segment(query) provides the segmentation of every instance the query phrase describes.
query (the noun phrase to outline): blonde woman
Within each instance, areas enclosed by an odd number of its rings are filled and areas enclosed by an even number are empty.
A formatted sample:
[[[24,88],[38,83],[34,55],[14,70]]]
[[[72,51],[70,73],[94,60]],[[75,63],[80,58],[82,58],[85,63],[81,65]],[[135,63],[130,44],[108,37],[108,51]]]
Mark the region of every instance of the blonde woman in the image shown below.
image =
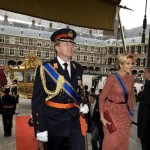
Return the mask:
[[[109,75],[102,92],[99,98],[99,103],[101,119],[102,122],[104,127],[104,135],[103,146],[103,150],[128,150],[129,141],[130,129],[130,121],[131,123],[130,116],[130,112],[132,112],[133,108],[134,93],[133,89],[134,83],[134,77],[131,73],[134,63],[134,59],[133,55],[127,53],[123,53],[119,55],[117,59],[118,71],[115,72],[119,77],[122,81],[126,90],[128,97],[126,100],[125,95],[121,85],[118,80],[115,74],[114,73]],[[105,119],[107,118],[103,116],[105,111],[108,111],[111,117],[116,129],[116,131],[112,133],[110,133],[107,127],[109,126],[106,126],[112,124]]]

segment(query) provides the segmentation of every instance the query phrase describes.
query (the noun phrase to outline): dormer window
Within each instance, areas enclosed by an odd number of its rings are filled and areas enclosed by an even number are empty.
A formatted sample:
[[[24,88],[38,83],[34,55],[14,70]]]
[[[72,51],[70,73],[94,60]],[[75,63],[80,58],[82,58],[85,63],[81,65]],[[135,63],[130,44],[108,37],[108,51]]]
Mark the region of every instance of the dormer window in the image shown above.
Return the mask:
[[[132,38],[131,43],[134,43],[136,41],[133,39]]]

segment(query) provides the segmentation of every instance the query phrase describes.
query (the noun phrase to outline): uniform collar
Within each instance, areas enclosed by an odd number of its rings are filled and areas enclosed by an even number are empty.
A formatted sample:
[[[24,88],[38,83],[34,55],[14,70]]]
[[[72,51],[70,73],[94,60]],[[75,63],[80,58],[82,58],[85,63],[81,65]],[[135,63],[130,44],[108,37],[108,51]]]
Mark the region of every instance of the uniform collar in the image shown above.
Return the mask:
[[[66,63],[58,56],[57,55],[57,59],[63,69],[64,69],[64,65],[62,64]],[[66,62],[68,64],[68,68],[70,68],[70,62],[72,61],[68,60],[70,61]]]

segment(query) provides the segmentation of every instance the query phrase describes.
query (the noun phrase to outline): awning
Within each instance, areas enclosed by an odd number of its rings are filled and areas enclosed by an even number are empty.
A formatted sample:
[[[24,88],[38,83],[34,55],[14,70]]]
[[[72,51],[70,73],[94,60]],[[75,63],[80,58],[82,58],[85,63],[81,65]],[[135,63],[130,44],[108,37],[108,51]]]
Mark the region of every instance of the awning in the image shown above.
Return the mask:
[[[25,0],[1,0],[0,5],[0,9],[7,10],[9,11],[18,13],[35,17],[48,20],[53,21],[59,22],[76,26],[85,27],[94,29],[109,30],[114,30],[114,26],[116,11],[116,6],[120,5],[121,0],[59,0],[61,1],[55,0]]]

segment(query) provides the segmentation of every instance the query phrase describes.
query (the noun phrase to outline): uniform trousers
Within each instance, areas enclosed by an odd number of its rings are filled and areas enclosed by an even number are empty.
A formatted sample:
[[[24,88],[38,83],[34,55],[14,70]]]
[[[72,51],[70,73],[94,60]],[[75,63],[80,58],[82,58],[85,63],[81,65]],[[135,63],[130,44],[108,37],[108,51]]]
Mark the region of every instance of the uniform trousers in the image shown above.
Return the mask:
[[[13,114],[11,113],[6,113],[2,114],[4,129],[4,134],[7,135],[11,135],[12,125]]]
[[[82,136],[80,125],[79,118],[77,117],[78,118],[74,121],[78,124],[77,126],[71,125],[70,128],[70,132],[69,136],[65,137],[67,136],[56,136],[48,135],[48,142],[44,144],[46,145],[45,150],[85,150],[85,141],[84,136]],[[67,126],[66,128],[68,128]],[[60,127],[61,129],[61,126]]]

